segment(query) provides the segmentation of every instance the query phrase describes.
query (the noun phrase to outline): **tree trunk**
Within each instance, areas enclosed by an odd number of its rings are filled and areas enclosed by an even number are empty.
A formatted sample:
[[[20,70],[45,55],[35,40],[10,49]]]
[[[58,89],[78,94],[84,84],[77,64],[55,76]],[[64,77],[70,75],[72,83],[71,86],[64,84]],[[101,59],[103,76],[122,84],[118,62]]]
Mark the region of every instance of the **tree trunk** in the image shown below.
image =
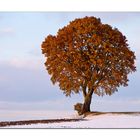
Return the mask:
[[[90,112],[90,107],[92,96],[92,94],[86,94],[86,96],[84,98],[84,103],[82,109],[82,114],[89,112]]]

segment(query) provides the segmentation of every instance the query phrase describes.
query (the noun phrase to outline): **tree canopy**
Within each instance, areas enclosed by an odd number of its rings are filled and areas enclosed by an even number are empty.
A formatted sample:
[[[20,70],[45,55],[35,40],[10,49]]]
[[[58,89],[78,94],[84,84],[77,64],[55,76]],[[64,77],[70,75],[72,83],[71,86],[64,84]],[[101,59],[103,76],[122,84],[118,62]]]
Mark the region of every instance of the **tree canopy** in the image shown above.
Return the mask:
[[[63,90],[66,96],[71,95],[71,93],[78,93],[82,91],[85,97],[87,93],[91,94],[94,93],[100,96],[106,95],[110,95],[116,91],[117,91],[118,87],[123,86],[128,86],[128,74],[137,70],[134,63],[135,57],[134,52],[129,49],[128,45],[127,40],[125,36],[116,28],[112,28],[109,24],[103,24],[99,18],[91,17],[85,17],[83,18],[78,18],[71,22],[66,26],[61,29],[59,29],[56,35],[48,35],[45,39],[41,46],[42,48],[42,53],[45,55],[46,59],[45,65],[48,72],[51,76],[51,79],[54,84],[58,83],[61,90]]]

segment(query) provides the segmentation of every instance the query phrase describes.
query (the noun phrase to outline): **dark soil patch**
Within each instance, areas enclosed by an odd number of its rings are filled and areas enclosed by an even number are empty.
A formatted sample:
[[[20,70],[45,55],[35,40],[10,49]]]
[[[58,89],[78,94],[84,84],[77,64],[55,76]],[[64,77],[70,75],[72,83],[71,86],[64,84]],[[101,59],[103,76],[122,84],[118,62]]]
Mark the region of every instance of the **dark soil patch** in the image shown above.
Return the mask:
[[[42,123],[40,124],[44,123],[42,124],[47,123],[54,123],[69,122],[74,122],[83,120],[81,119],[52,119],[50,120],[33,120],[19,121],[12,121],[0,122],[0,127],[10,126],[21,125],[28,125]]]
[[[91,115],[97,115],[110,114],[123,115],[140,115],[140,112],[89,112],[85,114],[85,117]]]

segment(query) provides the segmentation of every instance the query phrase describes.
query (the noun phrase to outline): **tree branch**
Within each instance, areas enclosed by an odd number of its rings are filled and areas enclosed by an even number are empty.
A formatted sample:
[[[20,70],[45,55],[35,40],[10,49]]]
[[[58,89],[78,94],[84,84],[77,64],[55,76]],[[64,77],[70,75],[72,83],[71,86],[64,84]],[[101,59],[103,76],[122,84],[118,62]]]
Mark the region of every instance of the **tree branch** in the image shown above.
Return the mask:
[[[83,95],[85,98],[87,94],[86,90],[87,86],[86,80],[85,82],[82,86]]]
[[[93,87],[89,90],[88,95],[89,93],[92,97],[93,91],[94,93],[94,88]]]
[[[83,94],[84,97],[86,97],[86,87],[84,86],[82,86]]]

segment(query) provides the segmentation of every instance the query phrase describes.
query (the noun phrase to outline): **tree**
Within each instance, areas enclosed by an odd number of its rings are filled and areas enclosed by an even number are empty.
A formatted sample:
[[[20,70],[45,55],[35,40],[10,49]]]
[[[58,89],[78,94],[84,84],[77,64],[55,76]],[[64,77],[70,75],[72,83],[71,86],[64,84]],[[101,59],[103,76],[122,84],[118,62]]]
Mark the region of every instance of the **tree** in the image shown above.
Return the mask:
[[[117,28],[113,28],[107,24],[102,24],[100,19],[93,17],[85,17],[77,19],[71,22],[66,26],[61,29],[59,29],[56,36],[50,35],[47,36],[41,46],[42,48],[42,53],[45,55],[46,59],[45,65],[48,72],[51,76],[51,80],[53,84],[58,83],[61,90],[63,90],[65,95],[69,96],[73,93],[77,93],[82,92],[84,97],[84,103],[82,107],[81,114],[83,114],[90,111],[90,106],[93,93],[99,96],[107,95],[111,95],[121,86],[127,86],[128,80],[128,74],[137,70],[134,63],[135,57],[134,52],[129,49],[126,38]]]

